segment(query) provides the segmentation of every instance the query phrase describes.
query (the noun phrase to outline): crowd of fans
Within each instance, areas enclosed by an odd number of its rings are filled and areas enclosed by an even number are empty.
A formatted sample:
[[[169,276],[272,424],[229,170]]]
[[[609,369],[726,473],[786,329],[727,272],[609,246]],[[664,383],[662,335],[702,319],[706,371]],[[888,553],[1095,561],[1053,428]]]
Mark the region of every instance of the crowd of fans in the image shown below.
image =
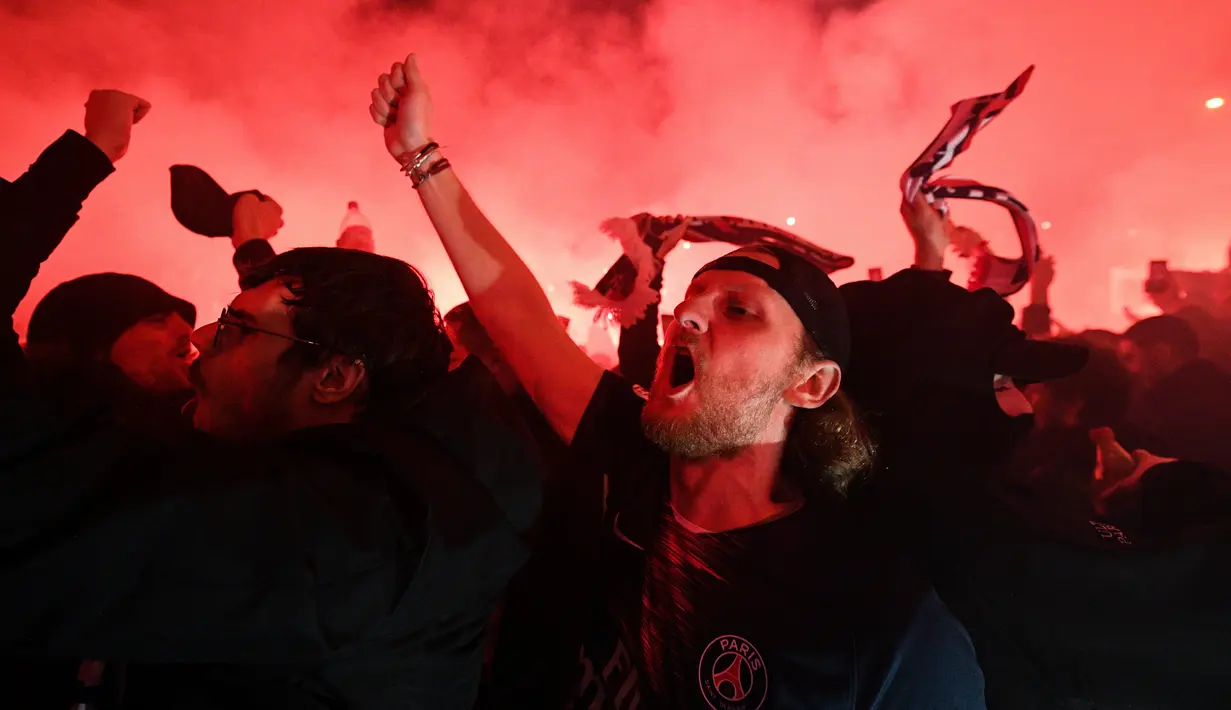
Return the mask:
[[[181,192],[176,215],[195,232],[232,238],[241,291],[216,320],[199,327],[195,306],[130,274],[91,274],[57,285],[35,307],[23,344],[11,317],[92,190],[115,169],[151,104],[115,90],[90,94],[83,133],[68,130],[18,179],[0,184],[0,290],[11,324],[0,350],[0,469],[4,494],[0,612],[3,686],[10,706],[42,708],[899,708],[1228,708],[1231,694],[1231,273],[1157,273],[1143,286],[1163,314],[1137,320],[1125,333],[1064,331],[1053,323],[1047,294],[1057,269],[1050,256],[1037,262],[1019,329],[1013,310],[996,292],[953,285],[944,264],[956,230],[921,195],[902,205],[916,265],[883,279],[836,286],[817,265],[777,247],[743,247],[700,269],[660,337],[658,300],[620,334],[618,365],[606,369],[576,345],[514,248],[484,216],[433,138],[428,88],[412,56],[378,78],[369,110],[452,259],[470,300],[441,316],[424,279],[411,265],[376,254],[370,230],[337,246],[275,252],[269,241],[282,225],[280,206],[256,190],[230,195],[213,185],[210,207]]]

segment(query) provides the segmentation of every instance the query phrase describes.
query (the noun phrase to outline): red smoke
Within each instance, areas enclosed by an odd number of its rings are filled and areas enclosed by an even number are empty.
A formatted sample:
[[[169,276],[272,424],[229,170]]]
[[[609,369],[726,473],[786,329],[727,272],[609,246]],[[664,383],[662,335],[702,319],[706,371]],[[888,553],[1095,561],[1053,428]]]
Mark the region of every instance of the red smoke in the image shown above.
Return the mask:
[[[794,216],[796,232],[859,261],[840,281],[865,277],[868,266],[891,272],[908,264],[912,252],[897,214],[897,177],[945,121],[952,100],[1002,88],[1029,63],[1039,67],[1024,95],[987,130],[952,172],[1010,189],[1053,228],[1042,233],[1045,249],[1058,255],[1055,315],[1068,326],[1123,326],[1110,301],[1110,268],[1142,269],[1150,258],[1167,258],[1177,267],[1222,268],[1231,236],[1231,108],[1206,110],[1206,98],[1231,95],[1231,3],[1182,4],[1161,0],[973,4],[956,0],[884,0],[860,10],[823,12],[827,3],[742,0],[659,0],[600,11],[601,4],[550,0],[443,2],[441,11],[329,0],[62,2],[0,2],[0,35],[7,49],[0,79],[7,128],[0,138],[0,172],[11,179],[66,127],[79,128],[89,88],[121,88],[154,103],[119,170],[89,199],[80,222],[44,270],[18,317],[21,325],[40,295],[65,278],[106,269],[137,273],[194,302],[208,318],[236,291],[228,242],[190,235],[170,215],[167,166],[177,162],[201,165],[231,191],[258,188],[284,205],[286,225],[274,246],[331,245],[348,200],[357,199],[373,222],[378,250],[422,267],[446,309],[464,296],[408,184],[388,157],[365,109],[374,78],[409,51],[416,51],[438,102],[436,135],[486,211],[521,252],[581,336],[587,319],[568,304],[568,279],[593,282],[618,254],[598,233],[601,218],[640,212],[737,214],[780,224]],[[955,217],[972,223],[1005,253],[1016,247],[1007,218],[959,204]],[[721,247],[678,251],[668,267],[666,301],[672,307],[690,273]]]

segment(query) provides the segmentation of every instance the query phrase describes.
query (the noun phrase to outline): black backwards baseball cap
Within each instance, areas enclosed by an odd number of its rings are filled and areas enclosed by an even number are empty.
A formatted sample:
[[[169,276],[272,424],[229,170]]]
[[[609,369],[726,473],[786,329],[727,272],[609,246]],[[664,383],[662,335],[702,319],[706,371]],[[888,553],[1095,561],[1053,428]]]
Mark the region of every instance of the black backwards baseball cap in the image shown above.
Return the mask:
[[[824,271],[806,259],[779,248],[767,246],[744,247],[713,261],[700,269],[693,278],[706,272],[718,270],[744,272],[759,278],[787,301],[824,356],[844,368],[848,365],[851,350],[849,321],[845,302],[838,288]],[[746,254],[761,253],[774,257],[779,264],[777,268]]]

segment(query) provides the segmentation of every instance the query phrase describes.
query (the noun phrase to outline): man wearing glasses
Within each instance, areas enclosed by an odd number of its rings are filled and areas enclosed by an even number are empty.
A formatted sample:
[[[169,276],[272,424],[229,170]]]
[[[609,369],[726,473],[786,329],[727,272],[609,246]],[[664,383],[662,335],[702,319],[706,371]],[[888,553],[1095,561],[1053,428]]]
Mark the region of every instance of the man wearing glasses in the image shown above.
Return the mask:
[[[34,387],[10,317],[42,264],[63,236],[31,229],[15,203],[0,212],[0,239],[11,248],[0,262],[0,296],[11,320],[0,352],[0,655],[27,658],[94,658],[127,665],[122,707],[381,707],[470,708],[482,663],[483,631],[497,595],[527,554],[522,538],[537,510],[539,473],[503,394],[485,371],[470,362],[449,374],[450,346],[431,292],[418,272],[399,260],[341,248],[296,249],[275,257],[218,320],[192,334],[201,356],[191,366],[193,430],[143,428],[105,408],[66,417]]]

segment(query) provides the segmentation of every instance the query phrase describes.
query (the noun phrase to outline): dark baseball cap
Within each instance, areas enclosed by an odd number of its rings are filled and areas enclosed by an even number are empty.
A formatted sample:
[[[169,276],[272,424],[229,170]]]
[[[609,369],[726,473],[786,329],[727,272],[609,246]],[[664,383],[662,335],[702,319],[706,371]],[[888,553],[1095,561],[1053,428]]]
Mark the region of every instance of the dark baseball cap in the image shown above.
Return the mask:
[[[808,260],[780,248],[768,246],[744,247],[711,262],[699,270],[694,277],[713,270],[739,271],[758,277],[786,300],[824,356],[845,369],[849,361],[851,348],[850,333],[846,304],[838,288],[825,272]],[[779,264],[775,267],[751,256],[758,253],[773,257]]]

